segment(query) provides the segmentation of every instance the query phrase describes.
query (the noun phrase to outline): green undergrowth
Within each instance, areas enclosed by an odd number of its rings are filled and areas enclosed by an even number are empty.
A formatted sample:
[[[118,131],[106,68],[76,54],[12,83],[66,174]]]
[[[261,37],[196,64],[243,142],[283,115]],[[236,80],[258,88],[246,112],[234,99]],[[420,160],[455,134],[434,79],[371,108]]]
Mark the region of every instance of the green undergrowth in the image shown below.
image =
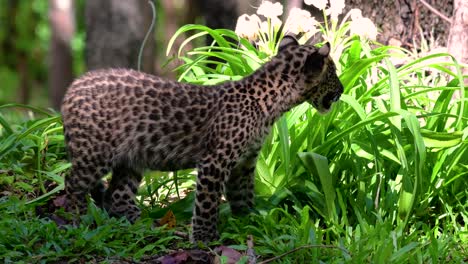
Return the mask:
[[[3,197],[0,201],[0,212],[2,216],[0,220],[0,258],[6,263],[49,263],[59,261],[64,261],[68,263],[88,261],[116,261],[130,256],[135,259],[139,259],[149,252],[156,252],[165,253],[170,247],[182,246],[181,238],[174,236],[173,232],[162,227],[153,227],[153,222],[147,218],[132,224],[123,219],[109,218],[107,214],[91,205],[88,214],[81,217],[79,226],[65,225],[57,225],[55,221],[47,218],[39,218],[34,215],[35,208],[19,199]]]
[[[221,208],[221,242],[241,251],[246,249],[247,236],[252,234],[255,252],[263,260],[289,252],[275,263],[462,263],[468,261],[468,120],[467,93],[460,65],[448,53],[436,54],[414,59],[409,51],[368,42],[346,34],[348,25],[344,24],[335,35],[328,36],[341,80],[345,88],[344,94],[328,115],[320,115],[307,103],[301,104],[287,113],[276,123],[259,156],[256,171],[256,190],[257,196],[255,212],[245,217],[232,218],[225,203]],[[178,230],[187,231],[193,203],[193,187],[195,172],[191,170],[172,172],[147,172],[139,192],[138,201],[143,210],[143,220],[134,225],[107,216],[93,207],[78,227],[58,226],[55,221],[36,213],[35,206],[47,204],[63,187],[63,179],[69,171],[59,114],[27,106],[11,104],[0,106],[0,256],[8,262],[46,262],[63,260],[74,262],[98,260],[111,262],[114,257],[138,260],[145,255],[162,255],[170,249],[191,247],[186,241],[172,235],[171,231],[152,227],[150,220],[163,217],[170,209],[175,215]],[[180,81],[208,85],[241,78],[252,73],[275,52],[276,45],[270,45],[270,52],[261,51],[244,39],[239,39],[233,31],[220,29],[214,30],[198,25],[186,25],[178,31],[171,43],[181,34],[193,34],[183,45],[210,33],[217,46],[199,47],[178,56],[185,63],[177,69]],[[405,59],[403,64],[395,66],[394,58]]]
[[[354,263],[462,263],[467,258],[466,233],[464,243],[462,237],[450,222],[445,222],[434,225],[421,222],[415,222],[408,228],[398,225],[394,225],[379,214],[377,222],[371,223],[364,220],[356,225],[347,225],[345,220],[339,221],[333,225],[326,225],[319,219],[311,217],[311,208],[307,206],[301,208],[294,208],[290,210],[278,208],[245,218],[239,219],[230,219],[225,227],[224,239],[233,239],[242,245],[246,239],[246,234],[254,235],[255,250],[265,256],[276,256],[299,248],[301,249],[274,263],[341,263],[345,262]]]

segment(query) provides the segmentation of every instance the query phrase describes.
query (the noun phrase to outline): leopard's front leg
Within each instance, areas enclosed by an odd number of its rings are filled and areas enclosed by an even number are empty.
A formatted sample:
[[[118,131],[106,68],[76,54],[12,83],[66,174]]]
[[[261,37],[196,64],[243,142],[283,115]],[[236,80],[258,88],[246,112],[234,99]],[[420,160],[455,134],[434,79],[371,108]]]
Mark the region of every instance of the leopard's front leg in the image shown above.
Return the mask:
[[[226,163],[218,160],[210,156],[204,159],[198,166],[197,188],[192,220],[192,232],[191,241],[194,242],[200,241],[204,243],[219,239],[219,236],[217,228],[218,214],[218,207],[220,203],[224,181],[229,175],[229,170],[226,165]]]

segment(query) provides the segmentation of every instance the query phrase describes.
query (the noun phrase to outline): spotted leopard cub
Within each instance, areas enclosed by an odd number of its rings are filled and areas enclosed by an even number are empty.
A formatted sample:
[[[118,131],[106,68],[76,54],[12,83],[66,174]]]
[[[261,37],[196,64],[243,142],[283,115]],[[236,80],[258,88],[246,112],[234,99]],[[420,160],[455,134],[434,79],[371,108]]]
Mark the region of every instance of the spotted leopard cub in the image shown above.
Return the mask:
[[[224,191],[233,213],[243,213],[254,205],[254,170],[257,156],[263,141],[274,123],[284,112],[305,101],[310,102],[319,112],[326,112],[342,93],[343,88],[336,74],[335,66],[329,55],[330,45],[326,44],[319,49],[308,45],[300,45],[291,37],[285,37],[280,45],[278,55],[251,75],[239,81],[234,81],[212,86],[200,86],[161,79],[155,76],[127,69],[113,69],[90,72],[73,82],[64,99],[62,109],[65,137],[72,163],[71,174],[66,178],[65,187],[67,201],[66,210],[84,213],[86,206],[85,194],[91,193],[95,201],[103,206],[113,215],[124,216],[134,222],[141,214],[133,199],[138,188],[144,169],[170,171],[197,167],[198,172],[195,203],[192,221],[192,241],[207,242],[218,238],[217,226],[218,208]],[[106,191],[100,193],[100,178],[112,171],[112,178]]]

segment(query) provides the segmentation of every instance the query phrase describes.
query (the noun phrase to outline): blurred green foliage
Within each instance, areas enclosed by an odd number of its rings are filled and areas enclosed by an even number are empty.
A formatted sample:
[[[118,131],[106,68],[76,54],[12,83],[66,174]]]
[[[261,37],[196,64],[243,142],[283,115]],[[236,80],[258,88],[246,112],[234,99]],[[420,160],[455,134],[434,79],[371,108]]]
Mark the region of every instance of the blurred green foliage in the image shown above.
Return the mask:
[[[0,6],[0,76],[2,82],[0,89],[0,103],[20,102],[26,99],[25,103],[46,107],[48,106],[47,86],[48,88],[47,78],[49,54],[49,44],[51,35],[51,31],[48,18],[48,1],[35,0],[33,1],[25,1],[3,0]],[[81,74],[84,70],[84,38],[85,38],[83,13],[84,13],[84,0],[74,1],[76,12],[76,33],[71,43],[73,54],[73,67],[75,74]],[[20,98],[21,89],[27,89],[28,94],[27,98]]]

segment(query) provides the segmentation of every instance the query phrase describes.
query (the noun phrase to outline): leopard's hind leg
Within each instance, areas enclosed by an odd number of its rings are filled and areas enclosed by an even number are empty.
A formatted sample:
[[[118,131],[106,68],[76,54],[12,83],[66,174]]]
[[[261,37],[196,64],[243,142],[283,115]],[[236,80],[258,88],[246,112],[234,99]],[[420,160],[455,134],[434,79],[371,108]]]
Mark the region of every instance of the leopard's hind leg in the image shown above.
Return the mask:
[[[111,215],[118,216],[124,216],[132,223],[138,219],[140,215],[140,210],[135,202],[135,196],[138,190],[142,176],[141,172],[123,165],[113,167],[112,172],[112,177],[105,195],[105,201],[104,203]]]
[[[244,215],[250,212],[254,205],[254,174],[256,162],[256,155],[250,157],[246,160],[236,166],[231,172],[230,176],[225,184],[226,197],[230,204],[231,210],[233,215]]]
[[[82,215],[86,213],[87,209],[86,195],[87,195],[98,186],[101,178],[109,172],[108,166],[98,161],[100,160],[96,158],[76,158],[72,160],[72,168],[69,176],[65,178],[65,190],[66,198],[65,210],[71,212],[77,213]]]

